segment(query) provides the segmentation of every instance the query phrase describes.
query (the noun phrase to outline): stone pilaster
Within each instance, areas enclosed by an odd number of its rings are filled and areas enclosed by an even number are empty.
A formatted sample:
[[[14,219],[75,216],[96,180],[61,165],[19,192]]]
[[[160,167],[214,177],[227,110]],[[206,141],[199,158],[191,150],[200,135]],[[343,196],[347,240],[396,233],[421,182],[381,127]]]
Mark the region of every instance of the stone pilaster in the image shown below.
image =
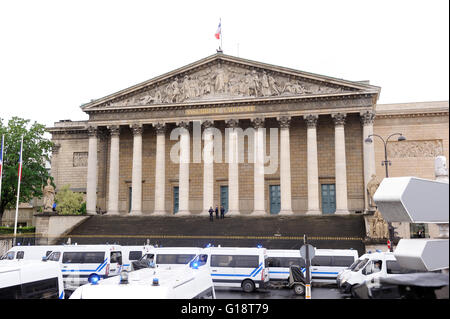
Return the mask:
[[[88,158],[87,177],[86,200],[86,209],[88,215],[96,215],[97,191],[97,154],[98,139],[97,134],[97,127],[93,126],[89,126],[87,130],[88,130]]]
[[[360,113],[360,119],[363,126],[363,152],[364,174],[364,188],[365,208],[366,212],[370,210],[368,190],[367,192],[367,186],[372,177],[372,175],[376,175],[374,143],[366,143],[365,140],[368,136],[373,134],[373,126],[375,118],[375,111],[366,111]]]

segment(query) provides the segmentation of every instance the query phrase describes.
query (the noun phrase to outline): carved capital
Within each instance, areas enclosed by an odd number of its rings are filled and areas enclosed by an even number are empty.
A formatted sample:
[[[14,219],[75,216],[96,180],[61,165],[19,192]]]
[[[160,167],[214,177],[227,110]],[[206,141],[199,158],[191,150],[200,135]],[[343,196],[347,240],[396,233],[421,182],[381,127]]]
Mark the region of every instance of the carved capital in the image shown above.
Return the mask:
[[[96,126],[88,126],[87,129],[87,133],[89,137],[97,137],[98,129]]]
[[[214,127],[214,121],[209,120],[205,120],[202,124],[203,128],[206,129]]]
[[[133,135],[141,135],[143,132],[143,125],[141,124],[134,124],[130,125],[130,126],[132,130]]]
[[[251,120],[254,128],[256,129],[260,128],[264,128],[264,120],[265,122],[264,118],[255,118]]]
[[[344,113],[334,113],[330,115],[332,116],[335,126],[345,125],[346,114]]]
[[[156,132],[157,135],[161,134],[165,134],[166,130],[166,124],[161,122],[157,122],[159,123],[153,123],[153,127],[155,128]]]
[[[239,121],[236,119],[228,119],[230,120],[225,120],[225,124],[226,123],[228,128],[234,128],[238,127]]]
[[[317,125],[318,115],[310,114],[306,115],[305,114],[304,118],[306,122],[307,127],[310,128],[316,128]]]
[[[52,147],[52,154],[58,154],[61,147],[61,144],[53,144]]]
[[[360,113],[360,119],[362,124],[365,125],[369,125],[374,123],[375,115],[375,111],[365,111]]]
[[[181,121],[177,123],[177,126],[181,128],[183,128],[187,130],[189,130],[190,124],[189,126],[189,121]]]
[[[120,134],[120,126],[118,125],[113,125],[108,127],[111,137],[114,136],[119,136]]]
[[[278,123],[279,121],[280,128],[289,128],[290,126],[291,117],[289,116],[282,116],[278,118]]]

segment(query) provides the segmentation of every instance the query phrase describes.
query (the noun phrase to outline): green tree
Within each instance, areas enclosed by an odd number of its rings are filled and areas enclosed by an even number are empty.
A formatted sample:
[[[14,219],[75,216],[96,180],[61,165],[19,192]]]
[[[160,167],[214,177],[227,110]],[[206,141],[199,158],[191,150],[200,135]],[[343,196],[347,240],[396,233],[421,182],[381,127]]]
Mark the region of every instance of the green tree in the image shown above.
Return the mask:
[[[56,208],[59,214],[82,214],[83,210],[83,195],[80,193],[72,192],[70,189],[70,185],[64,185],[58,192],[56,195],[55,200],[57,204]]]
[[[42,198],[42,187],[50,176],[45,167],[46,161],[49,161],[51,151],[53,144],[50,140],[44,137],[45,131],[45,126],[36,122],[30,126],[30,120],[24,119],[17,117],[13,117],[8,122],[7,127],[3,123],[3,119],[0,119],[0,136],[5,135],[5,147],[3,156],[2,177],[0,208],[0,220],[5,210],[15,208],[17,195],[18,173],[21,138],[23,134],[22,171],[22,178],[20,188],[20,202],[29,202],[33,197]]]

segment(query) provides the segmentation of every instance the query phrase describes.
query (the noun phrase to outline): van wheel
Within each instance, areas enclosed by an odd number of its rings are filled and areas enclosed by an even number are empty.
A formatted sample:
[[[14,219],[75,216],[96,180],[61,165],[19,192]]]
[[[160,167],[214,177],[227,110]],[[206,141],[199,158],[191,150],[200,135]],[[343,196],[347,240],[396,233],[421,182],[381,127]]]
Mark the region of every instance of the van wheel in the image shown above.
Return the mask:
[[[305,293],[305,289],[303,285],[299,284],[295,284],[297,285],[294,285],[294,291],[296,295],[303,295]]]
[[[244,292],[249,293],[254,291],[255,289],[255,285],[253,281],[248,279],[243,281],[241,286],[244,291]]]

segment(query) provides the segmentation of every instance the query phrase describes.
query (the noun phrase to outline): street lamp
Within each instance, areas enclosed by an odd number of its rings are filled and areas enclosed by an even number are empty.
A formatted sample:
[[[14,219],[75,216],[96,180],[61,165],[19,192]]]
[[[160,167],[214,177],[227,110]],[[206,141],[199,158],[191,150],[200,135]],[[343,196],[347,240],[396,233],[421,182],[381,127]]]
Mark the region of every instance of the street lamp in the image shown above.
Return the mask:
[[[372,143],[373,141],[371,137],[374,136],[380,138],[384,145],[384,161],[382,161],[381,165],[386,167],[385,168],[385,174],[387,179],[389,177],[388,168],[391,164],[387,157],[387,143],[390,138],[394,136],[399,135],[399,136],[396,141],[404,141],[407,139],[401,134],[403,133],[393,133],[386,138],[386,140],[384,139],[380,136],[376,134],[372,134],[368,136],[365,140],[366,143]],[[388,222],[388,227],[390,246],[389,248],[392,253],[393,251],[394,229],[391,222]]]

